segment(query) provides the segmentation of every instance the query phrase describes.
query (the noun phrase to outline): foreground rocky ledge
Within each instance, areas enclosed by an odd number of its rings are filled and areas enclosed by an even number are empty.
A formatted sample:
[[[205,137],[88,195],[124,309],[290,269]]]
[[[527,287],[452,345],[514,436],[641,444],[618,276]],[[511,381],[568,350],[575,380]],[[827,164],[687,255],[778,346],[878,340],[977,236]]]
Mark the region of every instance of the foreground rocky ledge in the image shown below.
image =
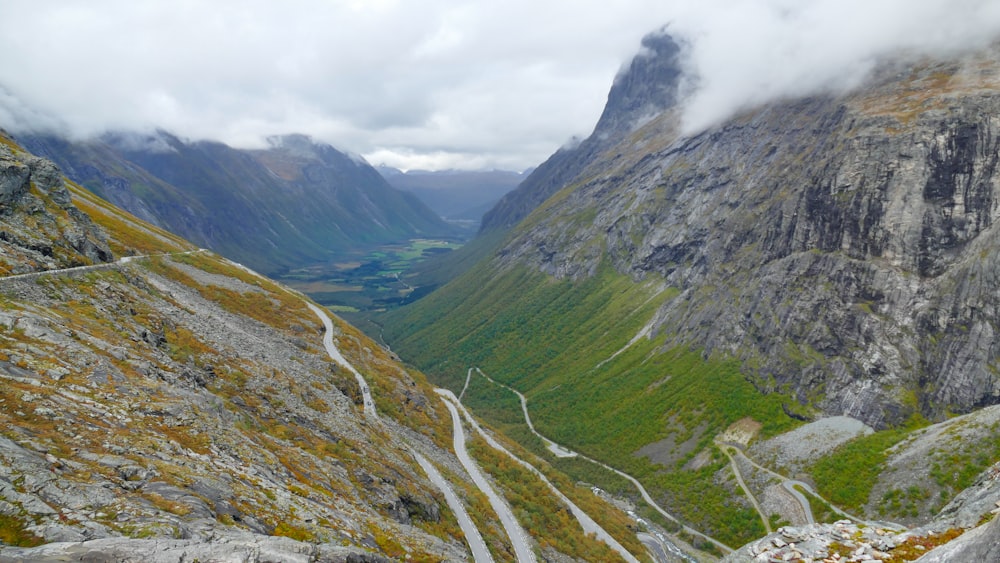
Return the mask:
[[[943,563],[949,561],[994,561],[1000,559],[1000,524],[995,519],[967,532],[959,528],[940,529],[924,528],[900,532],[878,527],[867,527],[845,519],[832,524],[817,524],[800,527],[783,527],[778,531],[743,547],[725,558],[722,563],[753,562],[781,562],[786,561],[844,563],[850,562],[915,561],[922,563]]]
[[[297,562],[350,563],[387,563],[391,561],[379,555],[360,552],[355,549],[328,544],[311,544],[282,537],[248,534],[236,536],[215,538],[209,540],[195,540],[106,538],[81,542],[56,542],[33,548],[0,548],[0,563],[13,563],[23,561],[42,562],[133,563],[176,563],[198,561],[207,561],[233,563]]]

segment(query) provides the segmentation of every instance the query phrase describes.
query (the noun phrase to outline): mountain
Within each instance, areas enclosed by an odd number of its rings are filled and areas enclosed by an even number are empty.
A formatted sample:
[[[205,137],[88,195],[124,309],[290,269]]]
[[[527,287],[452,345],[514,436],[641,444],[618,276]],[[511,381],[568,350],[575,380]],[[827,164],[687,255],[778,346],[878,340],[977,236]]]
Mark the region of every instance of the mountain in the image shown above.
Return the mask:
[[[0,490],[0,561],[319,561],[335,563],[469,560],[470,549],[479,560],[513,561],[520,548],[550,560],[634,561],[642,549],[625,514],[538,460],[516,463],[517,446],[470,436],[467,454],[456,402],[431,387],[421,373],[405,368],[394,355],[296,292],[119,209],[63,177],[58,168],[0,135]],[[570,507],[594,514],[590,529],[569,516]],[[465,422],[480,435],[488,434],[468,415]],[[499,517],[501,509],[521,519]]]
[[[619,143],[624,137],[678,102],[681,74],[680,46],[664,30],[650,34],[642,39],[640,52],[617,76],[610,90],[605,108],[592,134],[583,141],[575,141],[564,146],[535,169],[518,188],[504,196],[499,203],[483,216],[481,230],[486,231],[513,227],[546,199],[563,188],[580,175],[584,169],[602,153]]]
[[[412,195],[393,189],[369,164],[298,134],[271,138],[269,148],[262,150],[239,150],[217,142],[187,142],[162,131],[152,135],[113,133],[94,140],[73,143],[53,136],[23,135],[18,138],[28,149],[57,163],[71,179],[137,216],[260,271],[274,274],[310,264],[333,260],[345,254],[415,237],[431,237],[455,234],[455,230]]]
[[[470,221],[478,225],[484,213],[494,206],[501,197],[515,188],[525,177],[524,173],[500,170],[478,171],[445,170],[441,171],[410,170],[405,172],[386,166],[380,166],[376,168],[394,188],[412,193],[442,217],[454,221]]]
[[[688,523],[735,547],[764,533],[769,525],[796,517],[780,508],[756,508],[727,458],[733,432],[750,437],[742,446],[785,434],[808,422],[844,414],[872,432],[808,454],[793,469],[827,498],[869,517],[927,523],[962,487],[1000,458],[988,431],[975,439],[954,437],[953,453],[922,469],[892,473],[895,453],[933,423],[1000,403],[997,281],[1000,270],[997,218],[1000,96],[1000,46],[939,60],[904,56],[882,63],[866,84],[850,92],[783,100],[751,109],[695,135],[682,134],[677,45],[659,33],[644,40],[645,51],[616,79],[605,112],[591,137],[554,155],[484,217],[483,231],[495,237],[480,261],[437,291],[381,319],[388,343],[442,385],[461,390],[468,365],[523,393],[539,433],[636,476]],[[484,385],[466,390],[466,402],[498,424],[514,425],[520,406],[496,403],[495,390]],[[627,491],[610,477],[602,486]],[[790,470],[779,457],[771,469]]]

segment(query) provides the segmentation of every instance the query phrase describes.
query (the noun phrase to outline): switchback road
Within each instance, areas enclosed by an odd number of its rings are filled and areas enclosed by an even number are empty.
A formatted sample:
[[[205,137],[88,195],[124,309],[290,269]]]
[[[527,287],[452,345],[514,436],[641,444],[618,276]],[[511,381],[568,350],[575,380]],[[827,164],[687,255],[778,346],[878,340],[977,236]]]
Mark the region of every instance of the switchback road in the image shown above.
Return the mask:
[[[601,526],[557,488],[541,471],[531,464],[515,455],[498,442],[491,435],[487,434],[449,389],[438,389],[437,392],[448,401],[453,402],[476,432],[482,436],[491,447],[503,453],[511,459],[537,476],[550,490],[570,511],[580,524],[586,534],[593,534],[600,540],[617,552],[627,561],[631,563],[638,563],[638,560]]]
[[[660,506],[651,496],[642,484],[634,477],[602,462],[579,453],[566,450],[566,451],[616,474],[627,480],[635,486],[643,500],[652,508],[670,521],[680,526],[682,530],[689,534],[700,538],[713,544],[724,553],[731,553],[733,549],[713,538],[683,524],[675,517]],[[482,376],[492,382],[497,383],[480,370],[476,368]],[[555,443],[536,432],[546,443]],[[522,403],[526,417],[527,416],[526,403]]]

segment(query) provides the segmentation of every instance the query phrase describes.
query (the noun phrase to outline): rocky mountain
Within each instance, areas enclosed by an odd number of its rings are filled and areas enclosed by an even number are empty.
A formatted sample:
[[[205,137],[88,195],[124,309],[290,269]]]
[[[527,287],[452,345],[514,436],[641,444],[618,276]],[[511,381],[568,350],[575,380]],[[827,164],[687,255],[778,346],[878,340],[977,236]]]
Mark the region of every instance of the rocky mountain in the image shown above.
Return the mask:
[[[605,259],[616,271],[638,281],[654,278],[681,292],[654,314],[649,329],[666,344],[696,345],[756,365],[748,375],[762,390],[785,390],[798,401],[830,414],[848,414],[879,428],[900,423],[916,413],[935,420],[950,412],[963,412],[1000,401],[1000,383],[994,369],[998,341],[991,326],[996,319],[993,291],[996,204],[998,141],[993,133],[1000,106],[994,50],[956,62],[919,61],[886,71],[881,82],[843,98],[815,98],[761,108],[704,133],[613,157],[604,170],[535,217],[500,253],[502,262],[526,263],[553,276],[574,278],[593,274]],[[671,139],[672,117],[665,114],[630,140],[633,147],[647,139]]]
[[[452,234],[456,231],[411,194],[394,189],[366,162],[299,135],[271,138],[269,148],[262,150],[239,150],[217,142],[187,142],[162,131],[152,135],[113,133],[91,141],[71,142],[54,136],[22,135],[18,138],[26,148],[57,163],[69,177],[98,195],[152,223],[263,272],[273,274],[309,264],[331,260],[344,254],[414,237],[432,237]]]
[[[41,269],[53,269],[103,263],[113,260],[113,254],[103,233],[91,220],[74,205],[59,170],[49,161],[31,155],[21,159],[12,158],[7,145],[0,145],[4,159],[0,165],[0,213],[8,219],[0,233],[0,238],[3,242],[3,256],[0,271],[5,275],[21,274]]]
[[[807,421],[844,414],[877,430],[781,470],[797,471],[838,503],[873,517],[927,522],[958,489],[1000,456],[982,441],[968,442],[982,457],[959,454],[937,461],[938,471],[914,472],[889,449],[928,424],[999,403],[996,283],[1000,265],[996,260],[1000,98],[1000,46],[942,59],[906,57],[883,62],[866,84],[850,92],[779,101],[749,110],[693,136],[681,134],[677,46],[660,34],[614,83],[607,108],[593,135],[577,147],[558,152],[484,218],[483,231],[512,229],[483,253],[487,257],[435,293],[383,319],[389,344],[441,383],[459,388],[465,366],[476,365],[525,395],[540,433],[636,475],[688,522],[736,546],[768,529],[768,511],[755,506],[717,444],[728,428],[744,419],[758,424],[754,440],[782,434]],[[468,391],[469,404],[509,424],[518,407],[497,405],[492,389]]]
[[[420,373],[404,368],[394,355],[298,293],[126,213],[64,178],[56,166],[0,136],[0,469],[0,561],[326,561],[331,562],[464,561],[478,548],[496,561],[512,561],[516,544],[550,559],[621,560],[621,556],[568,519],[561,498],[573,497],[636,552],[641,550],[624,514],[535,460],[567,496],[557,497],[532,473],[514,467],[480,439],[470,441],[471,460],[457,458],[455,440],[462,423]],[[508,502],[530,518],[523,537],[512,536],[493,508]],[[469,473],[479,463],[506,500],[489,501]],[[260,157],[289,159],[289,167],[314,156],[287,148]]]
[[[513,227],[546,199],[570,183],[593,161],[597,160],[601,153],[620,142],[623,137],[677,103],[681,77],[680,46],[664,30],[643,37],[640,53],[616,77],[608,96],[605,108],[592,134],[584,140],[567,144],[534,170],[518,188],[505,196],[483,216],[481,231],[487,231]]]

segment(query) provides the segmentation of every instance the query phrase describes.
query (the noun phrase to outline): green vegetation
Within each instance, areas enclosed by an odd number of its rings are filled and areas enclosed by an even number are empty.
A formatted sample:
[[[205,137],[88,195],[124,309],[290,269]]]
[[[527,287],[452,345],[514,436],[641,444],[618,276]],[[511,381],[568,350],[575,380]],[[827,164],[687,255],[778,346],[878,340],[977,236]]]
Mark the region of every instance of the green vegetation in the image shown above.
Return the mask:
[[[868,502],[872,489],[884,467],[886,452],[889,448],[902,440],[911,432],[926,423],[920,419],[914,419],[908,426],[894,429],[890,429],[859,437],[842,445],[828,455],[816,461],[812,466],[810,472],[817,484],[818,492],[833,503],[847,510],[858,511]]]
[[[951,442],[953,449],[946,451],[934,451],[931,456],[931,475],[937,484],[942,488],[941,497],[942,504],[956,494],[972,485],[980,474],[988,467],[1000,459],[1000,439],[997,439],[1000,423],[993,423],[985,434],[985,440],[956,439]]]
[[[905,489],[893,488],[884,493],[878,504],[878,510],[880,515],[901,515],[915,518],[920,515],[919,504],[926,500],[930,497],[930,492],[916,485],[911,485]]]
[[[317,302],[345,313],[378,311],[396,307],[410,299],[417,297],[427,291],[412,287],[407,280],[408,273],[414,265],[431,257],[448,253],[461,246],[460,242],[449,240],[413,239],[405,243],[383,245],[365,254],[354,257],[347,255],[338,262],[314,265],[297,269],[277,277],[282,282],[309,295]]]
[[[573,557],[588,561],[621,561],[620,556],[603,543],[590,536],[584,535],[579,524],[564,505],[559,502],[544,483],[535,475],[502,453],[485,444],[484,440],[477,438],[469,443],[469,450],[484,470],[492,476],[504,491],[504,496],[511,504],[517,519],[540,544],[542,548],[550,547]]]
[[[637,284],[605,264],[590,278],[560,281],[520,267],[498,272],[479,265],[442,292],[432,294],[411,306],[387,315],[386,332],[392,347],[457,394],[463,387],[468,367],[478,366],[495,379],[525,393],[536,429],[551,439],[624,470],[644,481],[652,493],[694,526],[736,546],[764,531],[757,513],[732,499],[734,492],[714,482],[713,474],[722,464],[717,460],[695,472],[683,468],[700,450],[712,449],[712,438],[734,422],[747,416],[763,423],[762,435],[775,435],[798,425],[781,410],[786,397],[760,394],[747,380],[739,361],[683,347],[660,349],[661,339],[639,338],[629,346],[659,306],[677,294],[676,290]],[[632,487],[606,475],[610,472],[578,461],[553,460],[536,438],[529,438],[515,395],[475,375],[463,400],[488,421],[577,479],[591,482],[616,493],[635,494]],[[646,445],[668,439],[687,446],[668,467],[635,454]]]
[[[33,547],[41,544],[43,539],[26,529],[26,524],[22,519],[15,516],[0,514],[0,544],[3,544],[22,547]]]

